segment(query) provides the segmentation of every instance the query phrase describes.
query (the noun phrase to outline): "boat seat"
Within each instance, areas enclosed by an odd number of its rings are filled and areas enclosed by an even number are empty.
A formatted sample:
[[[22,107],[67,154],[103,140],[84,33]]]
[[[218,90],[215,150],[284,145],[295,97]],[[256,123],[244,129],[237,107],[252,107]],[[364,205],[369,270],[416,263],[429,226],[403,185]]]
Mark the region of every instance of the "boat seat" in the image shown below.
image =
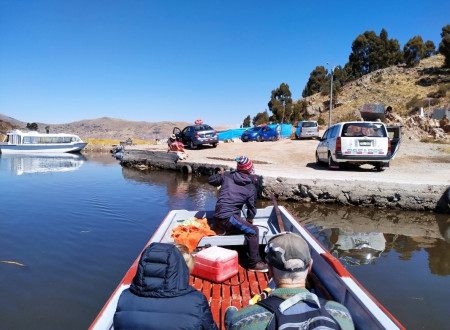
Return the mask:
[[[241,245],[245,244],[245,237],[243,233],[239,235],[221,235],[209,236],[203,237],[200,241],[197,246],[199,247],[203,247],[208,244],[212,246],[224,246]],[[270,238],[280,231],[271,224],[264,221],[259,222],[257,218],[255,218],[253,224],[259,227],[259,244],[266,244]]]

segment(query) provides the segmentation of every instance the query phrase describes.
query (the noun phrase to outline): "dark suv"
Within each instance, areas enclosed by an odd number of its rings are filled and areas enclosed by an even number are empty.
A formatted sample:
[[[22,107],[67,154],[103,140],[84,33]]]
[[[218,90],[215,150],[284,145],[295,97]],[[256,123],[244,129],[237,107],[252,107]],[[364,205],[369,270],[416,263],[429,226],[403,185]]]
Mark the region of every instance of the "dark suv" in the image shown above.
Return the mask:
[[[189,146],[191,149],[195,149],[200,145],[209,144],[213,146],[213,147],[217,147],[219,141],[218,138],[218,132],[210,126],[206,124],[197,124],[188,126],[181,130],[177,127],[173,128],[173,132],[176,136],[177,140],[181,141],[185,145]]]

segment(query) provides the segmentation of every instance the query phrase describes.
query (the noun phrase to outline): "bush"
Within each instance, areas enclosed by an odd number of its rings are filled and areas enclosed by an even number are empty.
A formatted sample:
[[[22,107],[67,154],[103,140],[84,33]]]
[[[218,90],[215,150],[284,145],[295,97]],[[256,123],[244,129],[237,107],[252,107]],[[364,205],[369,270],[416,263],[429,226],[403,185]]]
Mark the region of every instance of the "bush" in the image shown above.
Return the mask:
[[[322,114],[320,114],[318,119],[317,121],[319,126],[325,125],[325,121],[323,117],[322,118]]]
[[[357,121],[361,119],[353,112],[340,116],[339,121],[340,122]]]
[[[406,103],[406,108],[410,111],[408,112],[410,115],[413,114],[419,111],[420,108],[425,106],[425,102],[416,95],[411,100]]]
[[[450,84],[446,84],[439,86],[438,90],[434,92],[429,93],[427,96],[431,98],[441,98],[446,97],[447,94],[450,90]]]

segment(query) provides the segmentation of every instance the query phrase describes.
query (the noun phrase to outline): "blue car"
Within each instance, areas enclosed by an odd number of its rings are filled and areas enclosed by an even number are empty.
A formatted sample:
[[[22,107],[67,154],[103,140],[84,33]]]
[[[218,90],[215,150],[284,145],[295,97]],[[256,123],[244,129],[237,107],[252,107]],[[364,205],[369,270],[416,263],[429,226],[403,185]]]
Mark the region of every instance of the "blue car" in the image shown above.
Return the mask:
[[[252,141],[256,141],[260,142],[265,141],[274,141],[278,140],[279,136],[277,130],[270,128],[272,127],[266,126],[256,126],[246,130],[241,136],[241,140],[244,142]]]

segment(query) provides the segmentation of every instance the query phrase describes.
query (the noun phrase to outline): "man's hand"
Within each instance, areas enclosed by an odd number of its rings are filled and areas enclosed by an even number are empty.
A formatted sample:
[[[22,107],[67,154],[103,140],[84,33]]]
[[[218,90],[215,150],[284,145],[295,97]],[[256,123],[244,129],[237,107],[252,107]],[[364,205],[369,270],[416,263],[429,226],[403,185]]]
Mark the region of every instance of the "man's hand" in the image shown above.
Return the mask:
[[[253,224],[253,219],[247,219],[248,222],[252,224]]]
[[[219,172],[218,170],[216,174],[221,174],[225,173],[225,170],[219,170]]]

